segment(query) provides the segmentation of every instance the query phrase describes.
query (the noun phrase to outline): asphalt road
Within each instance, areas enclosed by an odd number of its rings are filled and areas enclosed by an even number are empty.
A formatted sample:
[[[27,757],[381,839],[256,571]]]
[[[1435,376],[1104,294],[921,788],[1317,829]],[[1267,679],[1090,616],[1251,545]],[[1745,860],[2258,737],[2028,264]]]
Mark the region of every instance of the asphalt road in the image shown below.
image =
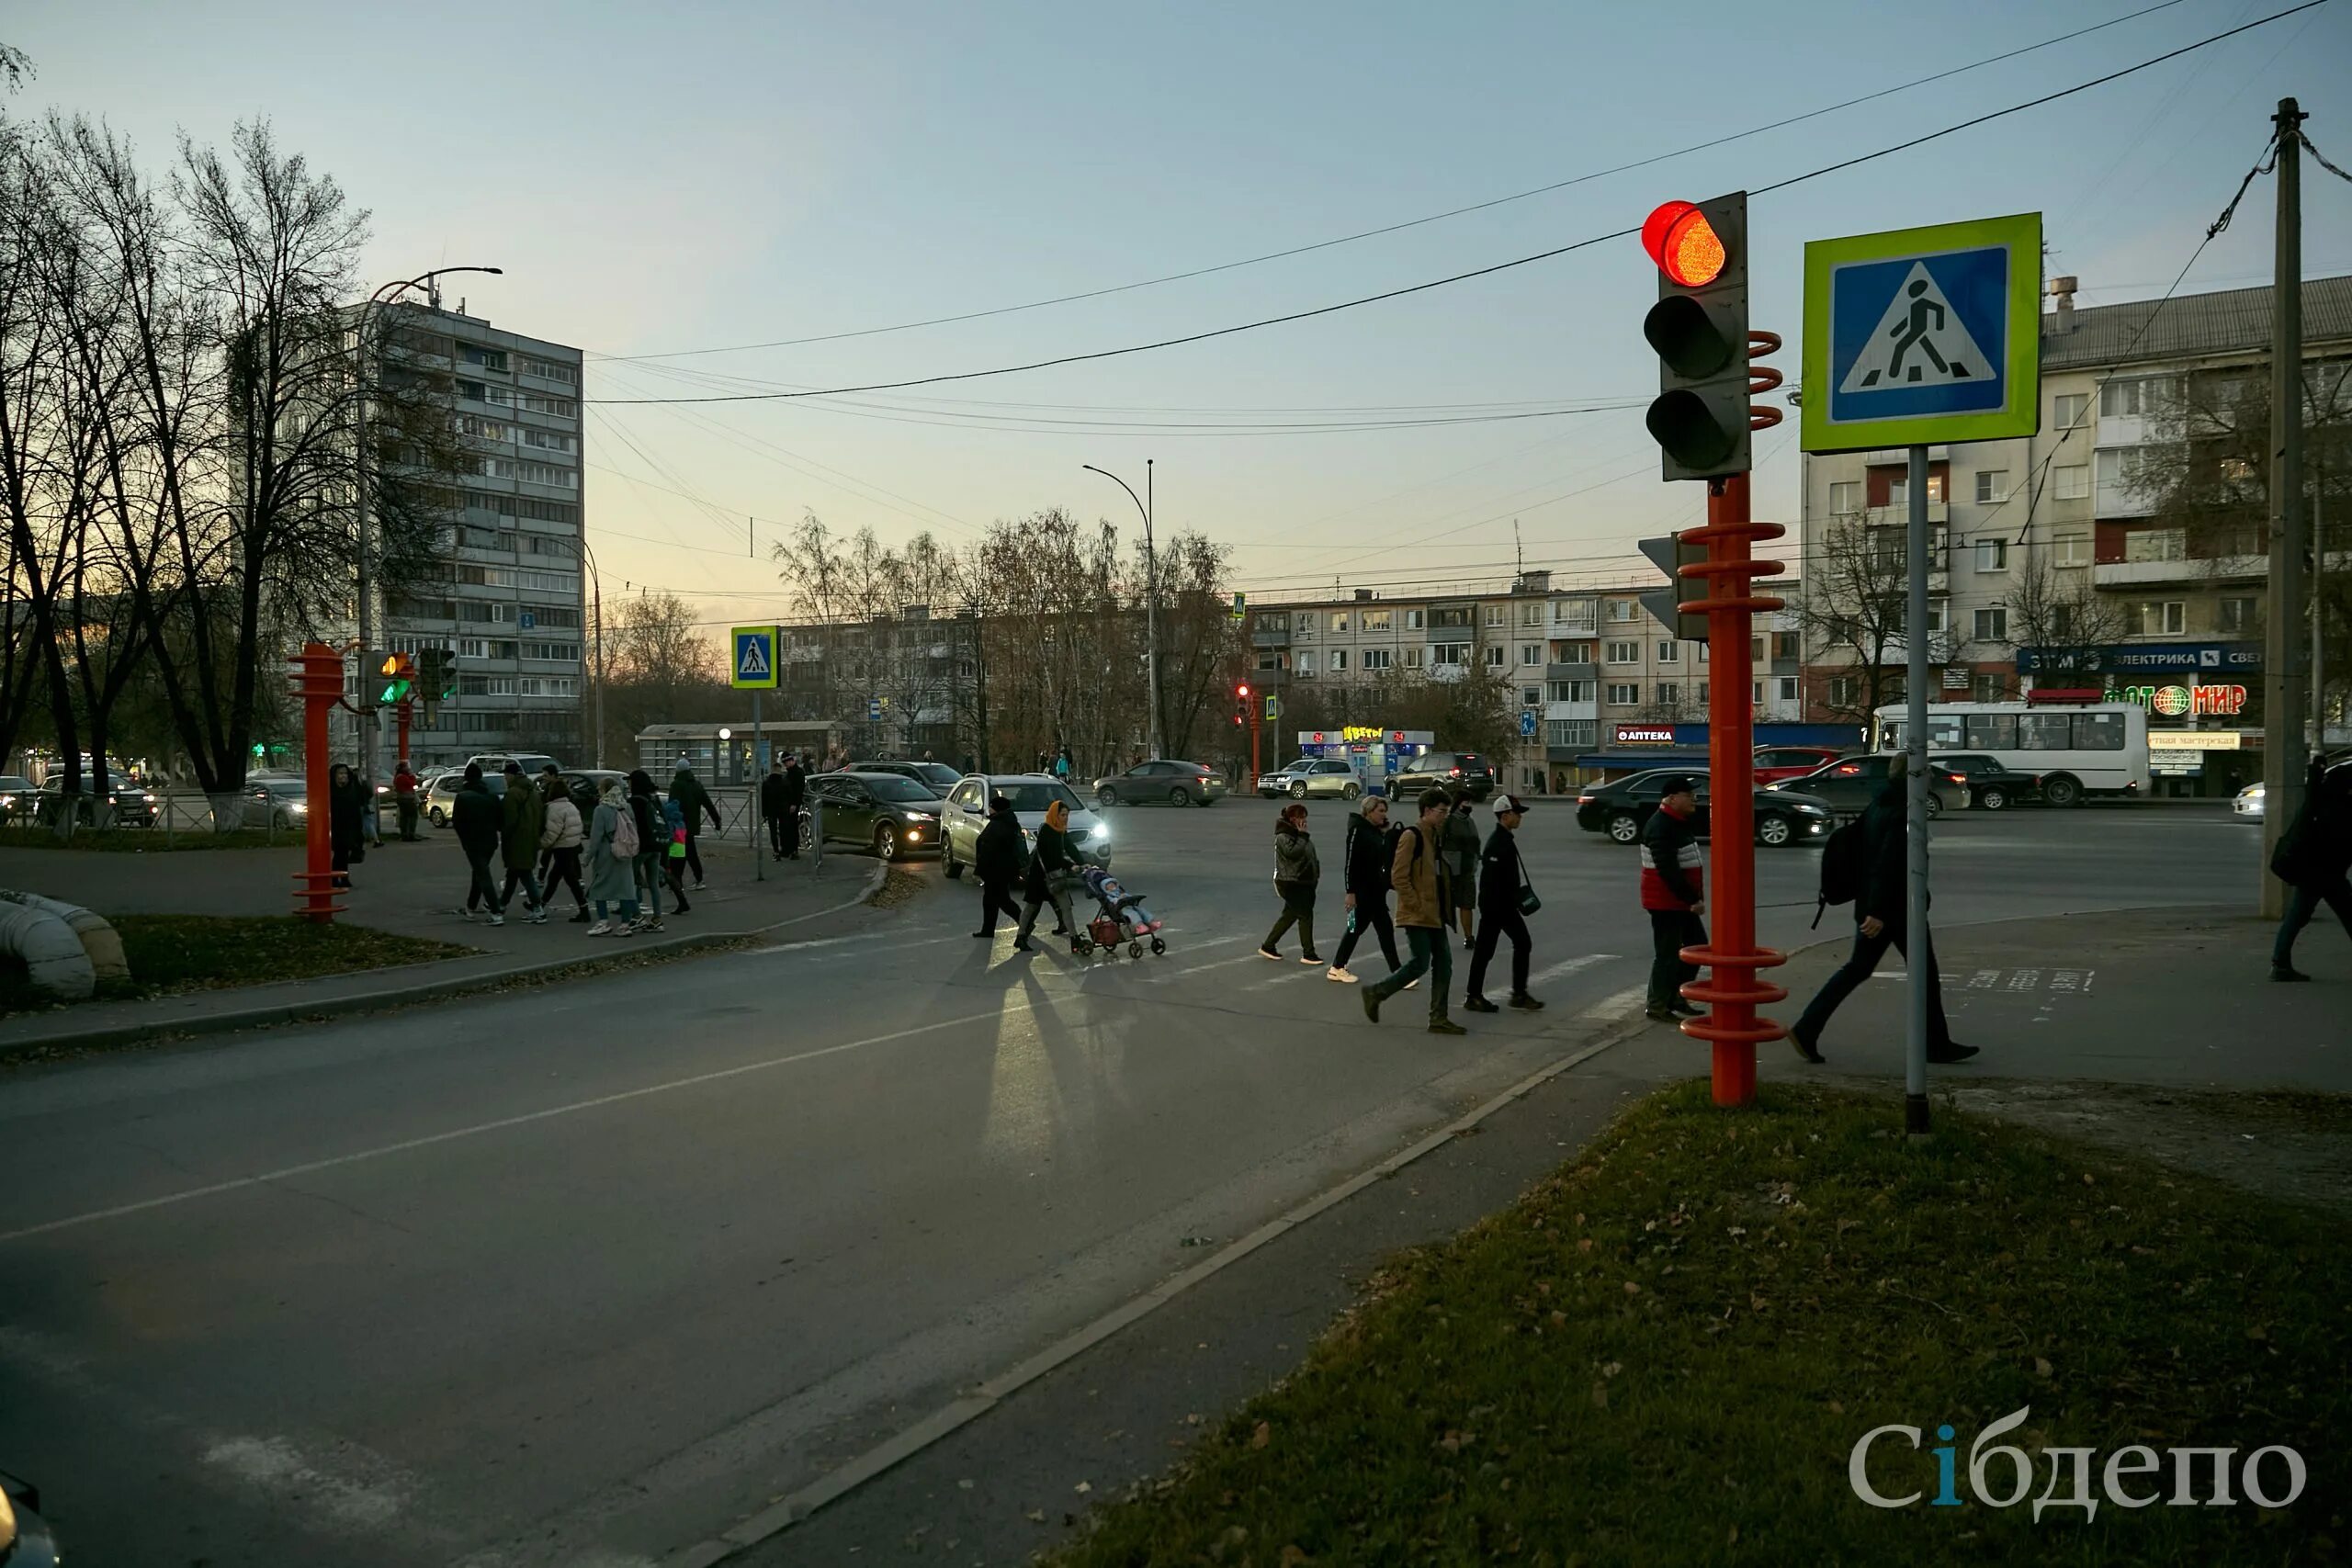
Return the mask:
[[[1586,1010],[1623,1007],[1646,964],[1632,856],[1544,808],[1526,829],[1544,1014],[1471,1018],[1467,1040],[1427,1036],[1415,994],[1368,1026],[1351,989],[1251,952],[1272,913],[1269,804],[1238,799],[1209,810],[1114,812],[1119,874],[1170,923],[1166,958],[1085,966],[1053,943],[1028,960],[970,939],[975,898],[957,886],[801,944],[340,1023],[0,1075],[0,1467],[37,1479],[77,1559],[101,1562],[635,1563],[707,1538],[1198,1258],[1189,1243],[1240,1235],[1574,1048]],[[1954,818],[1938,835],[1939,923],[2252,897],[2255,835],[2218,812],[2146,807]],[[1759,851],[1765,940],[1808,941],[1815,854]],[[1701,1047],[1664,1029],[1633,1049],[1701,1071]],[[1342,807],[1314,805],[1327,859],[1337,862]],[[1325,897],[1325,955],[1339,935],[1336,889]]]

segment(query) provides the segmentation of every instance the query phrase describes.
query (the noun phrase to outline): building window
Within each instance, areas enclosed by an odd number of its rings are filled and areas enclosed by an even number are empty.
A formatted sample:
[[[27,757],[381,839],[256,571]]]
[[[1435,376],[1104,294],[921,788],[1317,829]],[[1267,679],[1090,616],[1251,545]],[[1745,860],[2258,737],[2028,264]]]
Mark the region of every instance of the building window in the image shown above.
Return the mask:
[[[1466,642],[1444,642],[1430,645],[1430,661],[1433,666],[1459,666],[1467,665],[1471,645]]]
[[[1801,634],[1796,632],[1775,632],[1773,636],[1773,656],[1776,660],[1781,659],[1793,660],[1801,657]]]
[[[1546,745],[1566,748],[1596,745],[1597,721],[1592,719],[1549,719],[1545,725]]]
[[[1369,649],[1362,651],[1362,668],[1367,671],[1387,671],[1392,665],[1392,651],[1385,649]]]
[[[1889,504],[1891,508],[1900,510],[1907,507],[1907,474],[1891,480],[1889,493]],[[1927,498],[1930,506],[1946,501],[1945,476],[1931,470],[1928,476]]]
[[[1594,648],[1592,643],[1581,641],[1566,641],[1553,644],[1554,660],[1557,662],[1573,663],[1589,663],[1592,661]]]
[[[1862,509],[1862,486],[1860,480],[1833,481],[1828,488],[1830,513],[1834,515],[1849,515],[1860,513]]]
[[[1678,682],[1658,682],[1656,688],[1657,705],[1670,708],[1679,705],[1679,687]]]
[[[1349,650],[1342,649],[1331,650],[1329,668],[1335,673],[1346,671],[1349,667]]]
[[[1258,656],[1257,669],[1262,672],[1270,672],[1278,671],[1281,668],[1280,654],[1271,651],[1261,651]]]
[[[1544,698],[1542,687],[1522,687],[1521,695],[1521,706],[1526,707],[1536,707],[1542,705]]]
[[[1486,647],[1486,663],[1488,668],[1498,669],[1504,667],[1506,660],[1506,649],[1501,644],[1496,644]]]
[[[1751,705],[1757,706],[1761,706],[1765,702],[1765,681],[1758,680],[1751,682]]]
[[[2125,562],[2154,562],[2181,561],[2187,558],[2186,530],[2180,528],[2135,530],[2126,535],[2124,556]]]
[[[1523,603],[1521,607],[1519,624],[1523,626],[1539,626],[1543,621],[1544,605],[1541,601]]]
[[[1419,669],[1424,666],[1426,649],[1419,645],[1403,649],[1403,666],[1408,669]]]
[[[1313,612],[1303,612],[1297,616],[1293,637],[1295,641],[1313,640],[1319,619]]]
[[[1424,629],[1426,623],[1426,611],[1416,608],[1405,611],[1407,629]]]
[[[1703,707],[1708,705],[1710,698],[1710,682],[1702,681],[1697,683],[1695,701],[1698,705]]]
[[[1507,624],[1509,608],[1506,604],[1496,604],[1484,606],[1484,624],[1488,626],[1499,626]]]
[[[1385,610],[1361,612],[1360,629],[1366,632],[1390,630],[1392,624],[1392,611]]]
[[[1987,642],[2002,642],[2007,640],[2006,606],[1975,609],[1973,619],[1975,640]]]
[[[2109,380],[2099,389],[2099,412],[2102,417],[2148,417],[2160,412],[2173,389],[2172,378],[2156,377]]]
[[[1860,693],[1860,677],[1839,676],[1831,678],[1827,683],[1829,704],[1835,707],[1850,709],[1857,702]]]
[[[1795,703],[1798,698],[1798,678],[1793,676],[1777,677],[1779,700],[1783,703]]]
[[[508,368],[507,354],[503,350],[492,349],[476,344],[461,343],[458,346],[458,356],[462,362],[492,372],[505,372]]]
[[[2007,501],[2008,492],[2008,476],[2007,470],[1978,469],[1974,476],[1975,500],[1980,504],[1998,504]]]
[[[2053,400],[2053,426],[2062,432],[2075,428],[2083,423],[2088,410],[2088,395],[2079,393],[2059,394]]]
[[[1540,644],[1521,644],[1520,648],[1520,664],[1523,667],[1540,666],[1545,661],[1544,646]]]
[[[2057,537],[2053,541],[2058,567],[2081,567],[2092,564],[2093,541],[2090,536],[2078,535]]]
[[[1980,572],[1994,572],[2006,570],[2007,566],[2008,541],[2005,539],[1980,539],[1975,546],[1976,559],[1975,570]]]
[[[2251,633],[2259,628],[2259,599],[2246,596],[2234,596],[2219,599],[2216,607],[2216,630],[2233,633]]]
[[[2058,465],[2053,470],[2053,498],[2057,500],[2086,500],[2090,494],[2089,466],[2086,464]]]
[[[2181,601],[2139,602],[2133,605],[2134,630],[2140,635],[2158,635],[2179,634],[2185,630],[2185,602]]]
[[[1636,706],[1639,703],[1639,684],[1612,682],[1606,687],[1606,700],[1609,705],[1618,706]]]
[[[1639,644],[1630,641],[1612,641],[1606,644],[1605,651],[1606,662],[1612,665],[1626,664],[1636,664],[1640,661]]]
[[[1294,653],[1293,669],[1301,678],[1312,678],[1316,672],[1316,660],[1314,650],[1298,650]]]
[[[522,357],[519,367],[520,373],[568,385],[578,385],[578,372],[571,367],[526,355]],[[503,368],[503,357],[502,354],[501,358]]]
[[[1608,620],[1612,623],[1623,624],[1633,623],[1636,618],[1639,608],[1638,600],[1610,600],[1608,604]]]
[[[1330,628],[1333,632],[1343,633],[1350,629],[1350,619],[1347,612],[1335,612],[1330,615]]]
[[[521,427],[520,432],[521,444],[526,446],[570,454],[577,452],[577,438],[570,434],[532,427]]]
[[[1678,640],[1668,639],[1659,641],[1657,646],[1657,660],[1663,664],[1672,664],[1680,662],[1680,646]]]
[[[1997,703],[2007,700],[2007,680],[2000,673],[1978,673],[1973,677],[1972,699],[1980,703]]]
[[[1589,703],[1594,698],[1594,682],[1583,681],[1555,681],[1548,683],[1550,700],[1558,703]]]

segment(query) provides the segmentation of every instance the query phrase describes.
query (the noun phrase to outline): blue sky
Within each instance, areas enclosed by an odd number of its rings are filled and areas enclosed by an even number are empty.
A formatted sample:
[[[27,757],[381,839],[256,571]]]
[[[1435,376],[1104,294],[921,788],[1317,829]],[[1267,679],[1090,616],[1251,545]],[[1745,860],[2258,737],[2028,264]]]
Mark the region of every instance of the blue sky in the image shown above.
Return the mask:
[[[605,355],[640,355],[859,330],[1099,288],[1315,242],[1542,185],[1808,110],[2137,10],[2146,3],[1734,6],[1290,4],[1275,6],[574,4],[372,7],[217,0],[199,26],[159,0],[18,0],[1,25],[40,70],[15,113],[62,107],[106,117],[164,163],[177,128],[209,141],[258,113],[374,212],[370,282],[444,263],[495,263],[504,277],[452,280],[476,315]],[[1332,407],[1645,400],[1656,372],[1638,329],[1656,276],[1630,238],[1467,284],[1290,326],[1109,362],[856,400],[857,409],[785,403],[603,410],[590,423],[589,513],[609,593],[649,582],[691,593],[714,621],[780,607],[742,552],[746,513],[766,538],[809,509],[835,526],[965,539],[988,522],[1059,504],[1130,524],[1132,503],[1082,462],[1140,479],[1153,457],[1160,528],[1197,528],[1235,546],[1236,582],[1261,599],[1310,589],[1507,574],[1516,518],[1529,564],[1623,579],[1632,538],[1698,520],[1698,487],[1661,485],[1637,407],[1580,417],[1287,435],[940,427],[941,415],[1053,416],[1105,422],[1314,421]],[[2052,106],[1755,201],[1755,322],[1797,340],[1802,243],[1813,238],[2039,209],[2058,270],[2081,276],[2086,305],[2160,294],[2257,154],[2277,97],[2301,96],[2316,144],[2352,167],[2352,5],[2332,4]],[[2137,62],[2292,3],[2188,0],[2086,38],[1731,145],[1394,235],[1103,299],[912,332],[592,370],[591,396],[676,395],[680,370],[818,386],[966,370],[1176,335],[1413,283],[1635,223],[1658,200],[1759,186]],[[2272,186],[2263,180],[2183,288],[2264,282],[2270,267]],[[2306,165],[2306,275],[2352,271],[2352,187]],[[1759,441],[1758,513],[1794,521],[1793,421]]]

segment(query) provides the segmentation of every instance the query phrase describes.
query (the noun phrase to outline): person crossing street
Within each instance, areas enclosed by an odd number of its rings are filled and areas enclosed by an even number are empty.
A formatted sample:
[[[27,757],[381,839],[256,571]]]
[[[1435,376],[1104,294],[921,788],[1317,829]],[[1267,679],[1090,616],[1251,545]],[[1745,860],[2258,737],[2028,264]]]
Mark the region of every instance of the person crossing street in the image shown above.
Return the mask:
[[[1012,892],[1025,871],[1023,832],[1009,798],[1000,794],[989,797],[989,820],[976,840],[975,867],[983,895],[982,927],[972,935],[982,940],[992,939],[1000,912],[1019,923],[1023,913]]]
[[[481,764],[469,762],[452,803],[452,821],[458,842],[469,866],[469,884],[465,901],[456,912],[469,919],[478,904],[487,908],[486,924],[503,925],[503,905],[491,868],[499,852],[503,817],[499,801],[489,792]]]
[[[1404,966],[1359,992],[1367,1018],[1377,1023],[1381,1004],[1427,974],[1431,977],[1429,1032],[1457,1036],[1467,1032],[1447,1016],[1453,962],[1446,926],[1447,914],[1452,906],[1452,889],[1439,840],[1453,804],[1443,789],[1432,788],[1420,797],[1419,820],[1400,832],[1391,863],[1391,883],[1397,895],[1396,924],[1404,930],[1412,955]]]
[[[504,792],[501,799],[500,841],[505,874],[501,897],[502,904],[511,904],[519,885],[524,899],[524,918],[532,923],[544,923],[546,917],[541,889],[532,872],[540,852],[546,809],[542,796],[527,784],[518,762],[511,759],[503,764]]]
[[[1367,795],[1348,822],[1343,845],[1343,883],[1348,925],[1326,977],[1337,983],[1356,984],[1359,978],[1346,967],[1365,931],[1373,931],[1392,975],[1401,967],[1388,906],[1393,844],[1389,820],[1389,802],[1384,795]]]
[[[1498,795],[1493,805],[1497,825],[1483,849],[1478,878],[1480,904],[1476,942],[1466,985],[1465,1010],[1477,1013],[1499,1010],[1483,993],[1485,976],[1501,938],[1508,936],[1512,945],[1510,1006],[1521,1010],[1540,1010],[1544,1004],[1528,993],[1531,940],[1523,915],[1532,894],[1515,835],[1527,809],[1524,802],[1513,795]]]
[[[1314,915],[1320,874],[1319,855],[1306,829],[1307,808],[1303,803],[1292,802],[1283,807],[1274,826],[1275,869],[1274,885],[1283,908],[1258,950],[1262,956],[1280,961],[1278,945],[1283,934],[1295,923],[1299,931],[1302,963],[1320,966],[1324,962],[1315,951]]]
[[[777,861],[786,857],[787,827],[791,819],[786,803],[787,786],[785,761],[780,758],[772,761],[770,773],[761,781],[759,797],[761,817],[767,829],[773,856]]]
[[[684,821],[684,868],[692,874],[694,888],[698,891],[705,889],[704,869],[698,848],[698,832],[705,815],[713,828],[723,829],[724,821],[710,795],[683,758],[672,780],[669,799],[676,804]],[[684,910],[682,893],[680,913]]]

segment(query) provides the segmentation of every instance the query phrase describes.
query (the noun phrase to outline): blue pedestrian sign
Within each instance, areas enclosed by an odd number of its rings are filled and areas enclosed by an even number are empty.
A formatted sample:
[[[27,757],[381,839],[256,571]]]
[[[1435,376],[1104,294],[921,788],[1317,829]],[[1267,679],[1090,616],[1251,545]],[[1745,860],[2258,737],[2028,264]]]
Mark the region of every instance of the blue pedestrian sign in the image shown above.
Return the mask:
[[[867,708],[867,716],[869,722],[878,722],[882,716],[882,704],[879,698],[869,698]]]
[[[735,626],[731,630],[730,684],[737,689],[775,689],[779,685],[777,654],[781,640],[775,626]]]
[[[536,629],[536,614],[528,609],[518,612],[518,629],[528,630]]]
[[[1535,713],[1532,710],[1522,710],[1520,718],[1520,732],[1522,738],[1532,738],[1537,732],[1537,721]]]
[[[2039,430],[2040,217],[2038,213],[1809,243],[1805,252],[1805,331],[1803,378],[1803,448],[1809,453],[2031,436]]]

